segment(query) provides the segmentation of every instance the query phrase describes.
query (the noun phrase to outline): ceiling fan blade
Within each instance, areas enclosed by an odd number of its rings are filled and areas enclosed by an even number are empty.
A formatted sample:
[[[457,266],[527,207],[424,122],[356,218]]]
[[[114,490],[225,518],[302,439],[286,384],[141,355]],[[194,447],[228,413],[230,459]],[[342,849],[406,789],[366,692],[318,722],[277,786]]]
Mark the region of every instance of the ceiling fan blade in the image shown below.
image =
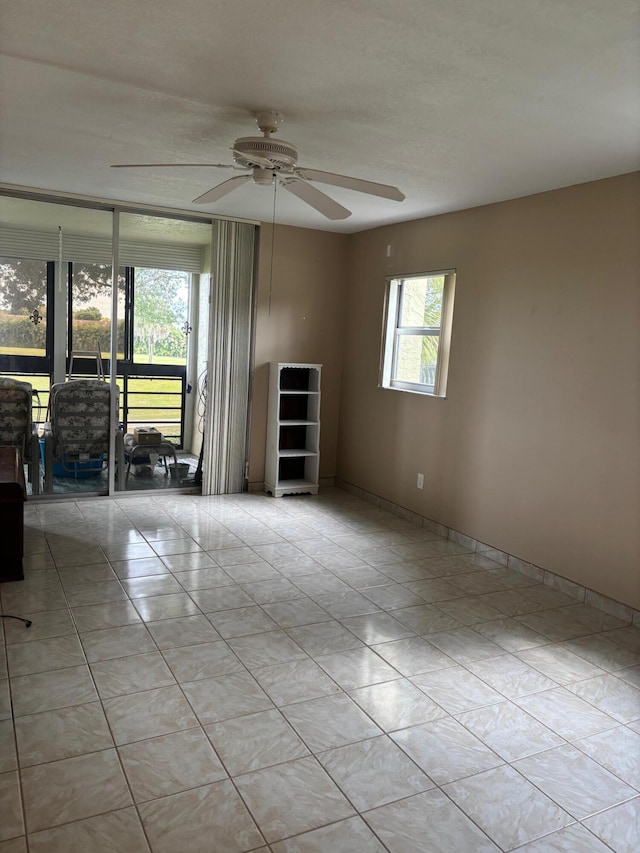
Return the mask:
[[[112,164],[110,168],[147,168],[170,167],[202,167],[225,168],[235,168],[233,165],[229,164],[193,163],[145,163],[143,164]]]
[[[212,203],[220,199],[247,181],[251,179],[251,175],[242,175],[231,178],[225,181],[193,200],[193,203],[202,204]]]
[[[243,151],[232,148],[232,152],[240,158],[262,168],[271,170],[275,170],[274,164],[269,159],[258,156],[260,155],[249,154]]]
[[[405,195],[396,187],[342,175],[301,167],[295,169],[297,174],[306,179],[373,195],[397,201],[404,201]]]
[[[293,179],[282,182],[283,187],[314,208],[319,212],[329,219],[334,220],[344,219],[350,216],[351,212],[322,192],[305,181]]]

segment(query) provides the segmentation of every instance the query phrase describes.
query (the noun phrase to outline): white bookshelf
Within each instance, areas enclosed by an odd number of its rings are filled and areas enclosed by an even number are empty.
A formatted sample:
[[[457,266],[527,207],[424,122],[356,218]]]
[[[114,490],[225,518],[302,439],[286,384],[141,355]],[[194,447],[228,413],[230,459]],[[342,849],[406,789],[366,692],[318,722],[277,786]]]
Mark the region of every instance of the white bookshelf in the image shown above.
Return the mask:
[[[287,494],[318,493],[319,472],[320,405],[321,364],[279,363],[270,362],[268,412],[265,469],[265,491],[277,498]]]

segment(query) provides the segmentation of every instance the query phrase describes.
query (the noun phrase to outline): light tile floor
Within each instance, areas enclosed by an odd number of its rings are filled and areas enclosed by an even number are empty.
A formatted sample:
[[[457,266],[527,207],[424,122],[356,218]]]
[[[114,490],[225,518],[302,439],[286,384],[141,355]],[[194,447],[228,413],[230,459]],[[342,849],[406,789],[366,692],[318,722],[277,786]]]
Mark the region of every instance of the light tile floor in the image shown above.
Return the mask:
[[[31,618],[32,628],[4,619],[0,661],[0,853],[230,853],[255,850],[288,853],[525,851],[529,853],[635,853],[640,847],[640,631],[336,489],[317,496],[275,499],[259,495],[207,498],[178,494],[26,505],[25,581],[0,585],[2,611]]]

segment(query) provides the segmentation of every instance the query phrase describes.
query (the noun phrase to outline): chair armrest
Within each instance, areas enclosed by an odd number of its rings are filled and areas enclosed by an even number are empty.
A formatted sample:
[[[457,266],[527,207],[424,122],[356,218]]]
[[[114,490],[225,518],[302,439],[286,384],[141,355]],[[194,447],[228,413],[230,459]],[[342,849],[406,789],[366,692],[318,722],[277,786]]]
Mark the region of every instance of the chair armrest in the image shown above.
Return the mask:
[[[124,452],[124,435],[123,431],[119,429],[115,434],[116,475],[116,491],[124,491],[126,488],[126,476]]]
[[[45,458],[44,489],[45,494],[51,494],[53,491],[53,475],[54,453],[55,438],[52,432],[45,434]]]
[[[40,482],[40,447],[37,429],[34,428],[30,437],[30,444],[28,465],[29,475],[29,479],[31,483],[33,496],[41,493]]]

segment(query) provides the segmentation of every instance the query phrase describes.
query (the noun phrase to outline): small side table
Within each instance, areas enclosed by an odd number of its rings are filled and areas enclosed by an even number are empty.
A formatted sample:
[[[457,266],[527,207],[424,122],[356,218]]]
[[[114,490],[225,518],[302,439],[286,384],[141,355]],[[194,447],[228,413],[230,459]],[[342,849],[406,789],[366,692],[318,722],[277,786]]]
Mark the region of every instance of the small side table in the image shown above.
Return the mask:
[[[168,475],[167,456],[172,457],[174,465],[177,465],[177,457],[174,444],[164,441],[158,444],[128,444],[126,435],[125,440],[124,452],[127,465],[125,484],[128,480],[131,464],[148,464],[150,454],[158,455],[163,458],[166,475]]]

